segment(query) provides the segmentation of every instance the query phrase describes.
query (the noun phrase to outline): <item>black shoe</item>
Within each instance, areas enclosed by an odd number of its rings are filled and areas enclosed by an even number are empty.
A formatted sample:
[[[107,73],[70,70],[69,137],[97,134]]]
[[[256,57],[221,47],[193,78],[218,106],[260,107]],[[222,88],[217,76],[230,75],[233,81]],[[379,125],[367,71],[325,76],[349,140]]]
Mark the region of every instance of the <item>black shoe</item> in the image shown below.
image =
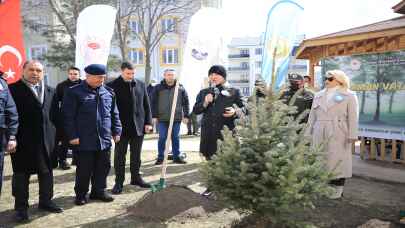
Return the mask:
[[[59,169],[65,170],[69,170],[71,168],[69,164],[65,161],[61,161],[59,164]]]
[[[187,132],[187,135],[193,135],[193,133],[191,132]]]
[[[77,206],[81,206],[87,204],[88,202],[87,198],[85,197],[76,197],[75,202],[75,203]]]
[[[138,187],[145,188],[150,188],[151,186],[150,184],[145,182],[141,177],[137,177],[136,179],[131,180],[130,184],[133,185],[140,186]]]
[[[123,186],[119,184],[115,184],[111,191],[112,193],[112,194],[116,195],[121,194],[123,190]]]
[[[163,163],[163,159],[157,159],[155,163],[155,165],[161,165]]]
[[[105,202],[110,202],[114,201],[114,199],[109,193],[105,192],[98,194],[91,193],[89,198],[93,200],[99,200]]]
[[[173,163],[176,164],[187,164],[187,162],[181,159],[177,158],[175,159],[173,159]]]
[[[38,208],[42,210],[54,213],[62,213],[63,211],[63,209],[55,204],[54,202],[50,201],[49,202],[45,204],[39,203]]]
[[[208,197],[212,195],[212,194],[211,190],[207,188],[203,193],[200,194],[203,196]]]
[[[16,210],[15,214],[15,218],[16,222],[20,223],[24,223],[29,221],[28,213],[27,210]]]

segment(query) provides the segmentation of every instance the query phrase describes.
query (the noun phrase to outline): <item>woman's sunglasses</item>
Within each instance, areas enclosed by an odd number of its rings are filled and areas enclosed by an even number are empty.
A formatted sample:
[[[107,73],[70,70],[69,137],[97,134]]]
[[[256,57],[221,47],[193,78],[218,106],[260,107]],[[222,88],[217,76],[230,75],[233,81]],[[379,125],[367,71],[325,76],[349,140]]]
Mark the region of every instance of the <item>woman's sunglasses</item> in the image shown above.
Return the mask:
[[[327,78],[324,79],[331,82],[335,80],[335,78],[333,77],[329,77]]]

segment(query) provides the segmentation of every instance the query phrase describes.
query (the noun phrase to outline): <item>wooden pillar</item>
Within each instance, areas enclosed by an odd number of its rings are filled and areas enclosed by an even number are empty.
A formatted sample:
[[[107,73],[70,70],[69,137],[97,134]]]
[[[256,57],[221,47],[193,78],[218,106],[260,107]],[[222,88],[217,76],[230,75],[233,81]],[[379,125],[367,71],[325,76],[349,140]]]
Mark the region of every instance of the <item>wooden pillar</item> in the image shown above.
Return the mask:
[[[384,162],[386,154],[385,143],[385,139],[380,139],[380,144],[381,160],[383,160]]]
[[[361,139],[360,148],[360,155],[361,159],[364,159],[365,149],[365,138],[363,137],[359,138]]]
[[[392,145],[391,154],[392,162],[395,162],[396,160],[397,144],[397,140],[392,140],[392,144],[391,147]]]
[[[314,86],[315,80],[315,69],[314,69],[317,64],[315,59],[314,58],[310,58],[309,63],[309,76],[311,79],[311,86],[313,86],[314,88],[315,84]]]
[[[377,156],[376,151],[376,142],[375,138],[371,138],[370,145],[370,158],[371,160],[375,160]]]

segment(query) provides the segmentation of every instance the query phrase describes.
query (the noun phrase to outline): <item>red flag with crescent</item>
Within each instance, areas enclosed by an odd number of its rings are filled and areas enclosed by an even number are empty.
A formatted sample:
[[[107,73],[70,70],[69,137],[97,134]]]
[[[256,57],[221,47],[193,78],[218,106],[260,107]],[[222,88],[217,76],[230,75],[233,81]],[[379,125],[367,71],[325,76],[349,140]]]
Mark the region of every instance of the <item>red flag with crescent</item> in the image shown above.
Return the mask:
[[[4,78],[10,83],[17,81],[21,76],[22,72],[22,66],[25,60],[25,52],[23,40],[22,31],[20,11],[20,0],[0,0],[0,71],[5,72]]]

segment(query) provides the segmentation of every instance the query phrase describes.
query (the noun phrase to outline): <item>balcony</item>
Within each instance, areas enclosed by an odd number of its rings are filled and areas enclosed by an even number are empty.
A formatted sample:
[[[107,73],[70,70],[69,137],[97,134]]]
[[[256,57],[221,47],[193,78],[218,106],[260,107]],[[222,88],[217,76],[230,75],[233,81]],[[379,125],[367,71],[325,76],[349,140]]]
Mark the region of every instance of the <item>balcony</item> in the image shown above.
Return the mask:
[[[249,58],[250,56],[250,54],[230,54],[229,53],[228,58],[232,59],[239,58]]]
[[[243,66],[245,67],[228,67],[228,70],[231,71],[249,71],[249,67]]]
[[[247,83],[248,85],[249,81],[250,80],[239,79],[241,80],[234,80],[230,79],[232,80],[227,80],[229,83],[234,84],[240,84]]]

